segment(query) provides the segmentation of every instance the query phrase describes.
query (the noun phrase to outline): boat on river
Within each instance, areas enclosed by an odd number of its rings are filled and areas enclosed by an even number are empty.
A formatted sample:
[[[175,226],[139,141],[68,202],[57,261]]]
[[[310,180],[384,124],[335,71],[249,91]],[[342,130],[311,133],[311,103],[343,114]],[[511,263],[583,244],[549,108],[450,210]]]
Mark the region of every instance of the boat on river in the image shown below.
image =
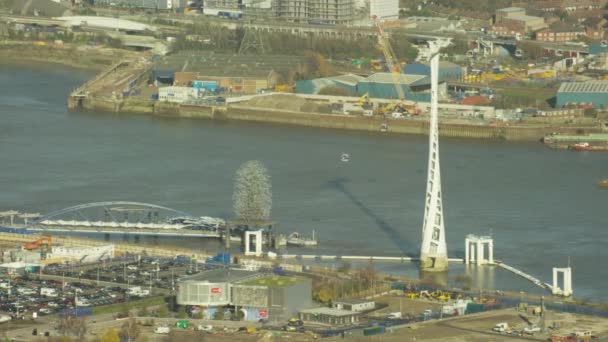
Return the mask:
[[[585,142],[580,142],[582,143],[577,143],[569,146],[570,149],[578,151],[608,151],[608,146],[604,146],[590,145],[589,143]]]
[[[604,179],[598,182],[598,186],[601,188],[608,188],[608,179]]]
[[[286,240],[287,245],[301,247],[309,247],[316,246],[318,245],[318,241],[315,237],[315,231],[313,230],[312,238],[302,236],[300,233],[296,232],[291,233],[287,238],[287,242]]]

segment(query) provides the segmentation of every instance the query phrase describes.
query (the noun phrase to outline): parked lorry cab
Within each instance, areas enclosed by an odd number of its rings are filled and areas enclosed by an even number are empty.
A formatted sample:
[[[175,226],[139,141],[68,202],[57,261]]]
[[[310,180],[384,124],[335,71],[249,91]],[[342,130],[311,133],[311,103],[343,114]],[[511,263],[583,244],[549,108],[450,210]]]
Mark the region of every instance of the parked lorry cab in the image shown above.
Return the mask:
[[[171,329],[167,326],[160,326],[155,328],[154,333],[159,334],[169,334],[170,330]]]
[[[504,322],[503,322],[495,325],[492,329],[493,331],[500,332],[505,332],[509,330],[509,326],[508,323]]]

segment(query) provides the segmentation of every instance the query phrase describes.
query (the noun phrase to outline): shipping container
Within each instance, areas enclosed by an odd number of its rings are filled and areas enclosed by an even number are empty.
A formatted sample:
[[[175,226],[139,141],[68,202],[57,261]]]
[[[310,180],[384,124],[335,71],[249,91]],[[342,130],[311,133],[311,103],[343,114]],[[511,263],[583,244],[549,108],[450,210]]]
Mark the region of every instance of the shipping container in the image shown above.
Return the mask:
[[[79,317],[90,316],[93,314],[92,309],[92,307],[79,307],[77,308],[73,308],[65,309],[59,312],[60,316],[63,317],[71,316],[74,317]]]

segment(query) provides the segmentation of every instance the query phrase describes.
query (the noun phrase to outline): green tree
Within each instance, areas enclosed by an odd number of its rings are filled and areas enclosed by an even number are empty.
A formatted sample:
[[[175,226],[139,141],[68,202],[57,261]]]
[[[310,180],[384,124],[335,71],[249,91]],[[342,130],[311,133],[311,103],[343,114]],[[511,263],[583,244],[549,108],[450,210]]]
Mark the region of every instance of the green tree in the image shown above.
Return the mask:
[[[120,342],[120,337],[118,333],[115,329],[107,329],[100,338],[101,342]]]

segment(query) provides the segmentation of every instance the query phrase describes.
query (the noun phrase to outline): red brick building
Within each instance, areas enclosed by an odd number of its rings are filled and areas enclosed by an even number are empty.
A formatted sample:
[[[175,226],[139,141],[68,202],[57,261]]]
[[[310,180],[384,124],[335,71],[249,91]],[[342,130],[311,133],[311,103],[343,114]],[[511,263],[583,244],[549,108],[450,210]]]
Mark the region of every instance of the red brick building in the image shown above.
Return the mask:
[[[547,28],[537,31],[535,35],[535,39],[539,41],[554,42],[566,42],[571,41],[577,39],[581,36],[587,36],[584,28],[580,26],[557,23]]]

